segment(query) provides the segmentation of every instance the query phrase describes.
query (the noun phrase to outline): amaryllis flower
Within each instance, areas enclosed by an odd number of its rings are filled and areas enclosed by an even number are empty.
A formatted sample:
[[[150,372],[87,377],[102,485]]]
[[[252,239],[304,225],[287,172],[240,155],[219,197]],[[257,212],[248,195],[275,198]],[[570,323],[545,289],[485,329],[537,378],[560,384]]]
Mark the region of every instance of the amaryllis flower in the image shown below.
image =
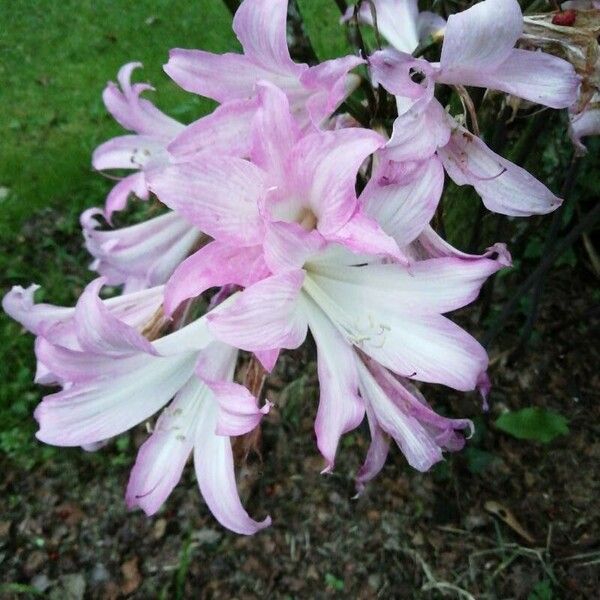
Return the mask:
[[[105,142],[94,151],[92,162],[94,168],[101,171],[115,169],[135,170],[135,173],[124,178],[112,189],[106,200],[105,215],[109,221],[113,212],[124,208],[131,193],[144,200],[148,198],[148,190],[145,178],[145,174],[169,162],[166,147],[184,128],[182,124],[164,114],[148,100],[140,97],[141,93],[152,88],[149,84],[143,83],[131,84],[131,73],[142,64],[138,62],[133,62],[125,65],[119,70],[118,77],[120,87],[111,82],[104,91],[103,98],[106,107],[120,125],[135,134],[117,137]]]
[[[574,102],[579,80],[570,63],[546,53],[518,49],[514,47],[523,33],[523,17],[517,0],[484,0],[461,12],[450,16],[444,31],[440,62],[432,65],[433,70],[426,75],[439,83],[473,86],[499,90],[554,108],[566,108]],[[419,41],[415,34],[419,27],[419,18],[416,8],[416,2],[380,1],[375,6],[383,9],[383,29],[393,31],[391,43],[400,36],[407,39],[395,47],[399,56],[412,53]],[[380,64],[385,58],[394,56],[394,49],[388,49],[374,55],[371,59]],[[408,67],[418,71],[417,63]],[[397,10],[397,20],[393,26],[394,14]],[[430,18],[425,16],[424,21],[429,22]]]
[[[434,96],[435,83],[479,86],[502,90],[556,108],[567,107],[575,101],[579,80],[571,65],[564,60],[542,53],[515,49],[514,45],[522,32],[522,16],[516,0],[486,0],[448,19],[440,63],[433,64],[392,49],[376,52],[370,59],[374,78],[396,96],[398,111],[391,138],[386,148],[387,157],[395,161],[426,160],[437,152],[451,178],[459,185],[469,184],[474,186],[489,209],[503,214],[514,215],[544,214],[560,206],[560,200],[543,185],[525,171],[494,153],[478,138],[471,134],[446,113]],[[420,82],[414,80],[415,72],[424,79]]]
[[[86,328],[85,309],[59,306],[43,303],[34,303],[34,293],[40,287],[34,284],[26,288],[16,286],[3,297],[2,307],[5,312],[33,334],[49,342],[71,350],[82,350],[79,340],[78,332]],[[150,333],[161,329],[168,322],[160,309],[163,301],[163,285],[145,290],[117,296],[102,301],[104,311],[108,311],[113,318],[140,332]],[[36,354],[38,359],[36,375],[36,382],[46,384],[63,382],[62,378],[45,362],[43,352],[39,352],[39,344],[36,344]],[[88,289],[88,294],[84,299],[92,293],[97,294],[104,283],[104,279],[97,279]]]
[[[281,91],[269,84],[263,83],[258,86],[260,105],[252,124],[250,161],[231,157],[206,157],[194,162],[174,165],[151,177],[151,188],[165,204],[215,239],[182,263],[173,276],[165,295],[165,309],[169,315],[182,300],[198,295],[210,287],[234,283],[245,287],[273,272],[301,265],[305,254],[333,243],[342,243],[354,251],[399,256],[397,244],[360,210],[355,190],[357,171],[365,159],[385,142],[376,132],[358,128],[318,131],[303,135],[291,114],[287,98]],[[281,243],[295,239],[293,253],[282,253]]]
[[[419,43],[430,35],[442,31],[447,22],[437,14],[427,11],[419,12],[417,0],[371,0],[360,2],[358,15],[359,22],[374,26],[373,13],[374,8],[377,21],[378,32],[396,49],[402,52],[411,53],[417,48]],[[341,20],[347,22],[353,18],[355,8],[350,6]]]
[[[199,50],[173,49],[164,68],[169,76],[184,89],[213,99],[221,103],[251,98],[256,94],[256,82],[263,80],[270,81],[284,91],[288,97],[293,111],[303,126],[311,121],[318,125],[332,113],[357,84],[357,77],[348,74],[351,69],[365,62],[361,58],[352,56],[326,61],[314,67],[296,63],[290,57],[286,37],[287,0],[244,0],[235,14],[233,28],[244,50],[243,54],[228,53],[219,55]]]
[[[202,237],[202,233],[189,223],[175,213],[171,212],[132,226],[110,230],[97,229],[101,226],[102,211],[98,209],[89,209],[82,214],[81,223],[87,249],[94,258],[90,268],[105,277],[107,284],[113,286],[124,285],[124,293],[155,286],[165,283],[179,264],[187,257]]]
[[[506,263],[498,257],[469,260],[447,257],[406,264],[397,244],[362,207],[354,192],[357,168],[383,141],[375,134],[356,128],[300,136],[288,109],[286,96],[268,84],[260,87],[261,104],[253,124],[252,162],[231,159],[173,166],[152,178],[151,187],[167,204],[216,238],[181,264],[167,285],[164,302],[169,313],[184,299],[198,295],[208,287],[234,283],[247,287],[226,308],[208,316],[210,330],[225,343],[266,356],[265,367],[270,368],[280,348],[298,348],[310,328],[317,344],[321,397],[316,425],[318,445],[331,469],[339,436],[359,424],[364,415],[364,406],[357,394],[357,375],[353,357],[353,346],[402,377],[448,385],[461,390],[474,389],[487,367],[487,354],[475,340],[441,314],[471,303],[485,279]],[[418,216],[421,229],[426,226],[426,217]],[[386,256],[397,262],[381,263]]]
[[[241,505],[236,489],[230,435],[240,435],[253,429],[268,408],[259,409],[253,396],[243,387],[232,382],[238,351],[215,340],[206,327],[206,319],[202,318],[169,335],[150,341],[135,328],[116,317],[96,295],[102,280],[97,280],[88,286],[77,303],[72,316],[77,350],[40,336],[36,343],[38,356],[63,386],[63,390],[45,397],[34,413],[40,427],[37,436],[41,441],[60,446],[93,445],[117,435],[146,420],[168,404],[159,419],[154,432],[141,449],[128,486],[127,501],[130,506],[140,506],[149,514],[156,512],[178,481],[188,457],[194,451],[196,472],[201,492],[214,515],[223,525],[239,533],[251,534],[271,523],[268,518],[261,522],[252,520]]]

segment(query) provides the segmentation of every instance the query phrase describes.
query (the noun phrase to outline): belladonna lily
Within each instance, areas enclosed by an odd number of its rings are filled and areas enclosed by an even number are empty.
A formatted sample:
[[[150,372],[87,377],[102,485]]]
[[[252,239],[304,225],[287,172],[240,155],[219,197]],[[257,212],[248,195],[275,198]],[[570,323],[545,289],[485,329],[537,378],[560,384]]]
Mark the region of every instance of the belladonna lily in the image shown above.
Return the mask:
[[[360,22],[374,26],[372,6],[375,12],[378,32],[398,51],[411,54],[426,37],[441,31],[445,27],[446,21],[437,14],[427,11],[419,12],[417,0],[367,0],[360,2],[357,16]],[[354,7],[350,6],[341,21],[348,22],[354,17]]]
[[[215,239],[181,264],[170,281],[165,293],[165,311],[170,315],[182,300],[198,295],[210,287],[232,283],[246,286],[268,275],[302,263],[302,256],[337,242],[357,251],[401,258],[397,245],[360,209],[355,190],[357,171],[365,159],[384,143],[384,139],[373,131],[357,128],[312,132],[304,136],[291,114],[287,98],[280,90],[267,83],[257,85],[260,104],[252,123],[250,160],[215,156],[172,166],[151,177],[151,188],[162,202]],[[291,239],[294,247],[284,246]]]
[[[293,62],[288,51],[286,31],[287,0],[244,0],[235,14],[233,28],[243,48],[243,54],[229,53],[219,55],[199,50],[173,49],[164,68],[168,75],[184,89],[213,99],[221,103],[244,100],[255,96],[257,82],[263,80],[270,81],[284,91],[289,99],[291,108],[303,127],[312,123],[319,124],[330,115],[357,84],[358,78],[348,72],[365,61],[361,58],[350,56],[324,62],[314,67]]]
[[[201,232],[175,213],[171,212],[132,226],[111,230],[100,230],[102,211],[90,208],[81,215],[81,223],[87,249],[94,258],[90,268],[105,277],[107,284],[114,286],[124,285],[124,293],[155,286],[165,283],[179,264],[186,258],[203,237]]]
[[[140,450],[127,490],[127,501],[130,507],[139,506],[149,514],[155,513],[173,489],[192,450],[200,490],[213,514],[225,526],[239,533],[251,534],[271,523],[268,518],[261,522],[252,520],[241,505],[236,489],[230,435],[240,435],[253,429],[268,408],[259,409],[255,399],[245,388],[232,382],[238,351],[215,340],[206,327],[206,319],[202,318],[169,335],[150,341],[135,328],[115,316],[97,296],[101,280],[88,285],[76,306],[72,318],[76,344],[65,346],[52,337],[41,335],[37,341],[38,356],[63,386],[62,391],[46,396],[35,412],[40,427],[37,436],[41,441],[60,446],[93,445],[119,434],[148,419],[156,412],[164,408],[153,433]]]
[[[105,215],[109,220],[113,212],[124,208],[131,193],[144,200],[148,198],[148,190],[145,178],[145,174],[169,162],[166,146],[185,128],[182,124],[164,114],[148,100],[141,97],[141,93],[152,88],[149,84],[143,83],[131,84],[131,75],[136,68],[141,67],[141,63],[133,62],[123,66],[118,73],[119,86],[112,82],[108,84],[103,93],[103,99],[106,107],[118,123],[134,134],[114,138],[104,143],[93,152],[92,163],[94,168],[101,171],[115,169],[124,169],[137,171],[117,183],[106,198]]]
[[[434,64],[391,49],[376,52],[370,59],[374,78],[396,97],[399,115],[386,150],[388,158],[397,161],[429,159],[436,151],[451,178],[459,185],[469,184],[474,186],[490,210],[504,214],[520,216],[550,212],[560,205],[560,200],[543,185],[525,171],[494,153],[478,138],[470,133],[445,112],[434,96],[435,83],[477,86],[501,90],[526,99],[556,108],[568,107],[575,101],[579,80],[571,65],[562,59],[539,52],[514,49],[515,44],[522,32],[522,16],[516,0],[486,0],[465,11],[450,17],[446,26],[440,62]],[[424,77],[420,83],[413,81],[414,72]]]

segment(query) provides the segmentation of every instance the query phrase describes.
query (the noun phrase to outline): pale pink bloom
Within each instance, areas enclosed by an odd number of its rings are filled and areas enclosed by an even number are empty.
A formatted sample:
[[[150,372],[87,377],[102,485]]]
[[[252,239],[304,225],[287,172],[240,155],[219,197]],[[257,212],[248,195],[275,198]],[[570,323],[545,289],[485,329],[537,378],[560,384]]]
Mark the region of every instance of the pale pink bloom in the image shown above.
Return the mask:
[[[228,53],[220,55],[200,50],[173,49],[164,70],[184,89],[213,99],[221,103],[255,97],[257,82],[263,80],[271,82],[285,92],[295,115],[304,127],[311,121],[318,125],[332,113],[357,84],[357,77],[349,74],[351,69],[365,62],[361,58],[350,56],[324,62],[314,67],[293,62],[289,53],[286,34],[287,0],[244,0],[235,14],[233,28],[243,48],[243,54]]]
[[[116,317],[96,295],[102,281],[98,280],[88,286],[75,307],[72,319],[76,344],[63,345],[53,337],[39,336],[36,343],[38,356],[63,386],[63,391],[46,396],[36,410],[35,416],[39,423],[38,440],[61,446],[93,445],[115,436],[146,420],[173,400],[158,420],[156,430],[141,449],[128,486],[127,501],[130,506],[140,506],[149,514],[156,512],[178,481],[189,454],[194,450],[196,470],[201,492],[214,515],[223,525],[239,533],[251,534],[271,523],[268,518],[261,522],[253,521],[242,507],[236,489],[229,435],[240,435],[253,429],[269,407],[259,408],[254,397],[244,388],[232,382],[238,351],[215,340],[207,329],[205,317],[151,343],[135,328]]]
[[[64,307],[43,303],[35,304],[34,293],[40,286],[32,285],[27,288],[16,286],[3,297],[2,306],[4,311],[41,340],[36,343],[37,367],[35,382],[45,384],[64,383],[63,379],[51,367],[44,359],[44,344],[48,342],[73,350],[82,350],[79,340],[87,329],[87,322],[84,318],[85,308]],[[153,318],[163,302],[163,285],[145,290],[118,296],[101,301],[105,309],[115,319],[140,332]],[[90,293],[97,294],[104,283],[104,279],[96,279],[88,288],[88,295],[82,297],[81,302],[88,298]]]
[[[514,47],[523,33],[523,17],[517,0],[484,0],[461,12],[450,16],[445,29],[440,62],[432,65],[433,70],[426,74],[436,82],[481,87],[498,90],[554,108],[565,108],[571,105],[575,100],[580,79],[567,61],[545,53],[518,49]],[[393,4],[412,6],[411,10],[398,11],[397,29],[404,33],[416,30],[418,19],[415,5],[397,1]],[[416,47],[413,43],[396,48],[400,56],[411,53]],[[393,56],[395,51],[389,48],[381,54],[377,53],[371,59],[381,63],[381,57]],[[426,61],[420,61],[409,67],[418,70],[417,65]],[[385,22],[390,18],[387,12]],[[400,18],[405,12],[406,18]]]
[[[113,286],[124,285],[123,292],[125,293],[163,284],[169,279],[175,269],[190,253],[203,235],[198,230],[174,212],[170,212],[135,225],[119,229],[107,230],[98,229],[101,225],[102,210],[90,208],[81,215],[81,223],[87,249],[94,258],[90,268],[106,278],[107,284]]]
[[[222,341],[245,350],[276,356],[280,348],[296,348],[303,343],[309,326],[317,342],[321,397],[316,427],[318,445],[331,469],[339,436],[361,422],[365,409],[356,392],[357,376],[352,357],[352,344],[400,376],[431,382],[442,383],[461,390],[474,389],[488,363],[485,351],[472,337],[441,315],[473,301],[486,278],[506,264],[504,260],[481,257],[469,261],[452,256],[403,265],[404,252],[381,229],[387,227],[408,245],[427,224],[426,211],[419,211],[411,233],[400,235],[396,228],[406,220],[375,211],[382,225],[369,216],[354,194],[356,173],[363,160],[383,143],[377,135],[357,128],[299,136],[282,93],[267,84],[260,87],[261,105],[255,117],[251,162],[230,158],[173,166],[152,178],[150,187],[166,203],[217,239],[183,262],[167,285],[164,302],[169,313],[185,298],[197,295],[209,287],[233,283],[247,287],[226,308],[208,317],[209,327]],[[417,190],[419,177],[424,181],[424,194],[440,180],[439,166],[429,173],[417,167],[407,176]],[[395,257],[402,262],[381,264],[386,255]]]
[[[362,491],[366,483],[375,477],[384,465],[389,449],[389,438],[394,439],[410,465],[420,471],[427,471],[436,463],[443,459],[443,451],[459,451],[464,445],[465,439],[458,431],[468,430],[471,435],[473,431],[473,423],[466,419],[451,419],[440,416],[431,409],[420,392],[410,381],[396,376],[372,360],[362,358],[357,355],[356,362],[358,369],[360,394],[365,404],[371,435],[371,443],[365,462],[359,471],[356,478],[358,492]]]
[[[212,113],[186,126],[165,115],[146,99],[140,97],[140,93],[153,88],[148,84],[132,84],[130,80],[133,69],[140,67],[142,63],[128,63],[121,68],[118,75],[120,87],[110,82],[102,95],[108,110],[123,127],[135,133],[114,138],[100,145],[93,154],[92,163],[96,170],[126,169],[138,171],[121,180],[108,195],[104,212],[109,222],[113,212],[124,209],[130,193],[145,201],[149,196],[147,175],[160,170],[173,162],[182,161],[206,152],[243,156],[248,153],[248,124],[256,108],[256,101],[249,99],[236,100],[219,107]]]
[[[409,70],[415,68],[424,73],[431,73],[429,63],[407,56],[405,61],[401,58],[395,65],[403,64],[398,73],[406,76],[404,92],[400,92],[397,77],[391,86],[387,86],[388,79],[381,82],[393,93],[414,94],[416,99],[406,101],[407,96],[398,96],[399,117],[395,121],[392,136],[386,148],[386,157],[396,162],[434,160],[433,156],[436,152],[448,174],[458,185],[471,185],[475,187],[486,207],[491,211],[514,216],[523,216],[548,213],[560,206],[561,202],[550,190],[526,171],[495,153],[479,138],[469,132],[444,111],[442,106],[432,95],[432,86],[428,81],[424,87],[409,80]],[[392,62],[387,62],[383,69],[391,68]]]
[[[437,14],[427,11],[419,12],[417,0],[371,0],[376,12],[378,31],[394,48],[402,52],[411,53],[417,48],[418,44],[430,35],[442,30],[447,22]],[[360,22],[373,26],[374,24],[371,2],[362,1],[359,8],[358,17]],[[347,22],[353,18],[355,7],[350,6],[341,20]]]
[[[487,87],[500,90],[556,108],[567,107],[575,101],[579,79],[571,65],[562,59],[542,53],[515,49],[515,45],[522,32],[522,17],[517,0],[486,0],[463,12],[450,16],[445,32],[440,63],[434,64],[393,49],[378,51],[370,59],[374,79],[396,96],[398,114],[386,152],[388,158],[395,161],[421,161],[429,159],[436,151],[450,177],[459,185],[473,185],[488,209],[503,214],[521,216],[547,213],[558,207],[561,201],[542,184],[524,170],[494,153],[478,138],[471,134],[446,113],[434,96],[435,83],[442,83]],[[415,72],[424,79],[420,82],[413,81]]]
[[[164,114],[149,101],[141,97],[142,92],[153,89],[149,84],[143,83],[131,84],[131,73],[142,64],[138,62],[125,64],[119,71],[118,76],[119,85],[109,82],[103,93],[103,99],[106,107],[120,125],[135,133],[114,138],[100,145],[93,153],[92,164],[96,170],[126,169],[137,171],[123,179],[111,190],[106,200],[105,213],[108,220],[114,211],[122,210],[126,205],[129,195],[133,193],[139,198],[145,200],[149,197],[145,174],[160,168],[169,162],[166,146],[185,128],[182,124]]]

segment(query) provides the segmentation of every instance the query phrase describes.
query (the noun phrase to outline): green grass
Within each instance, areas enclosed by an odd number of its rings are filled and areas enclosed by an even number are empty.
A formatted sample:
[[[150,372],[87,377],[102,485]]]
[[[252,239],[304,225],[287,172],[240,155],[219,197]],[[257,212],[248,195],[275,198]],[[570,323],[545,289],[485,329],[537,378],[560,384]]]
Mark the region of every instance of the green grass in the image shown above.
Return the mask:
[[[183,122],[189,122],[211,110],[212,103],[178,89],[161,70],[171,47],[201,48],[218,52],[239,48],[231,27],[231,16],[222,0],[138,0],[132,3],[115,0],[0,0],[0,51],[1,103],[0,124],[0,294],[4,294],[14,284],[27,285],[33,281],[42,285],[41,297],[50,302],[71,304],[92,275],[87,269],[88,258],[82,248],[78,219],[81,209],[101,204],[113,183],[91,170],[90,157],[97,144],[123,132],[107,113],[100,97],[108,80],[115,80],[120,65],[133,60],[143,61],[144,69],[136,72],[137,81],[150,81],[158,90],[148,96],[162,109]],[[31,337],[2,313],[0,317],[0,453],[32,463],[43,455],[33,438],[34,424],[30,414],[44,390],[32,384],[34,365]]]

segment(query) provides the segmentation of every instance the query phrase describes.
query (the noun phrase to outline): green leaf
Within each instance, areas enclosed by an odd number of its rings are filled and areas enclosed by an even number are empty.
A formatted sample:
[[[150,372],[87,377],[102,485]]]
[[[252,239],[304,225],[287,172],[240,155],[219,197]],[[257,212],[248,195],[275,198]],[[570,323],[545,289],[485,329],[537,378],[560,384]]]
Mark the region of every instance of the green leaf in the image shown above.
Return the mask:
[[[353,53],[346,35],[346,27],[340,24],[340,12],[333,0],[324,0],[317,2],[313,0],[297,0],[298,7],[300,12],[306,33],[317,56],[321,61],[334,58],[338,58]]]
[[[550,581],[546,580],[542,580],[535,585],[531,591],[528,596],[528,600],[553,600],[553,594],[552,587]]]
[[[338,578],[334,575],[330,573],[325,573],[325,581],[327,586],[335,590],[342,591],[344,588],[344,581]]]
[[[467,467],[470,472],[474,474],[480,474],[496,459],[492,453],[473,447],[468,447],[464,452],[467,463]]]
[[[569,433],[568,422],[563,416],[556,412],[538,407],[529,407],[516,411],[508,411],[503,414],[495,421],[495,425],[501,430],[517,438],[548,443],[560,435],[565,435]]]

